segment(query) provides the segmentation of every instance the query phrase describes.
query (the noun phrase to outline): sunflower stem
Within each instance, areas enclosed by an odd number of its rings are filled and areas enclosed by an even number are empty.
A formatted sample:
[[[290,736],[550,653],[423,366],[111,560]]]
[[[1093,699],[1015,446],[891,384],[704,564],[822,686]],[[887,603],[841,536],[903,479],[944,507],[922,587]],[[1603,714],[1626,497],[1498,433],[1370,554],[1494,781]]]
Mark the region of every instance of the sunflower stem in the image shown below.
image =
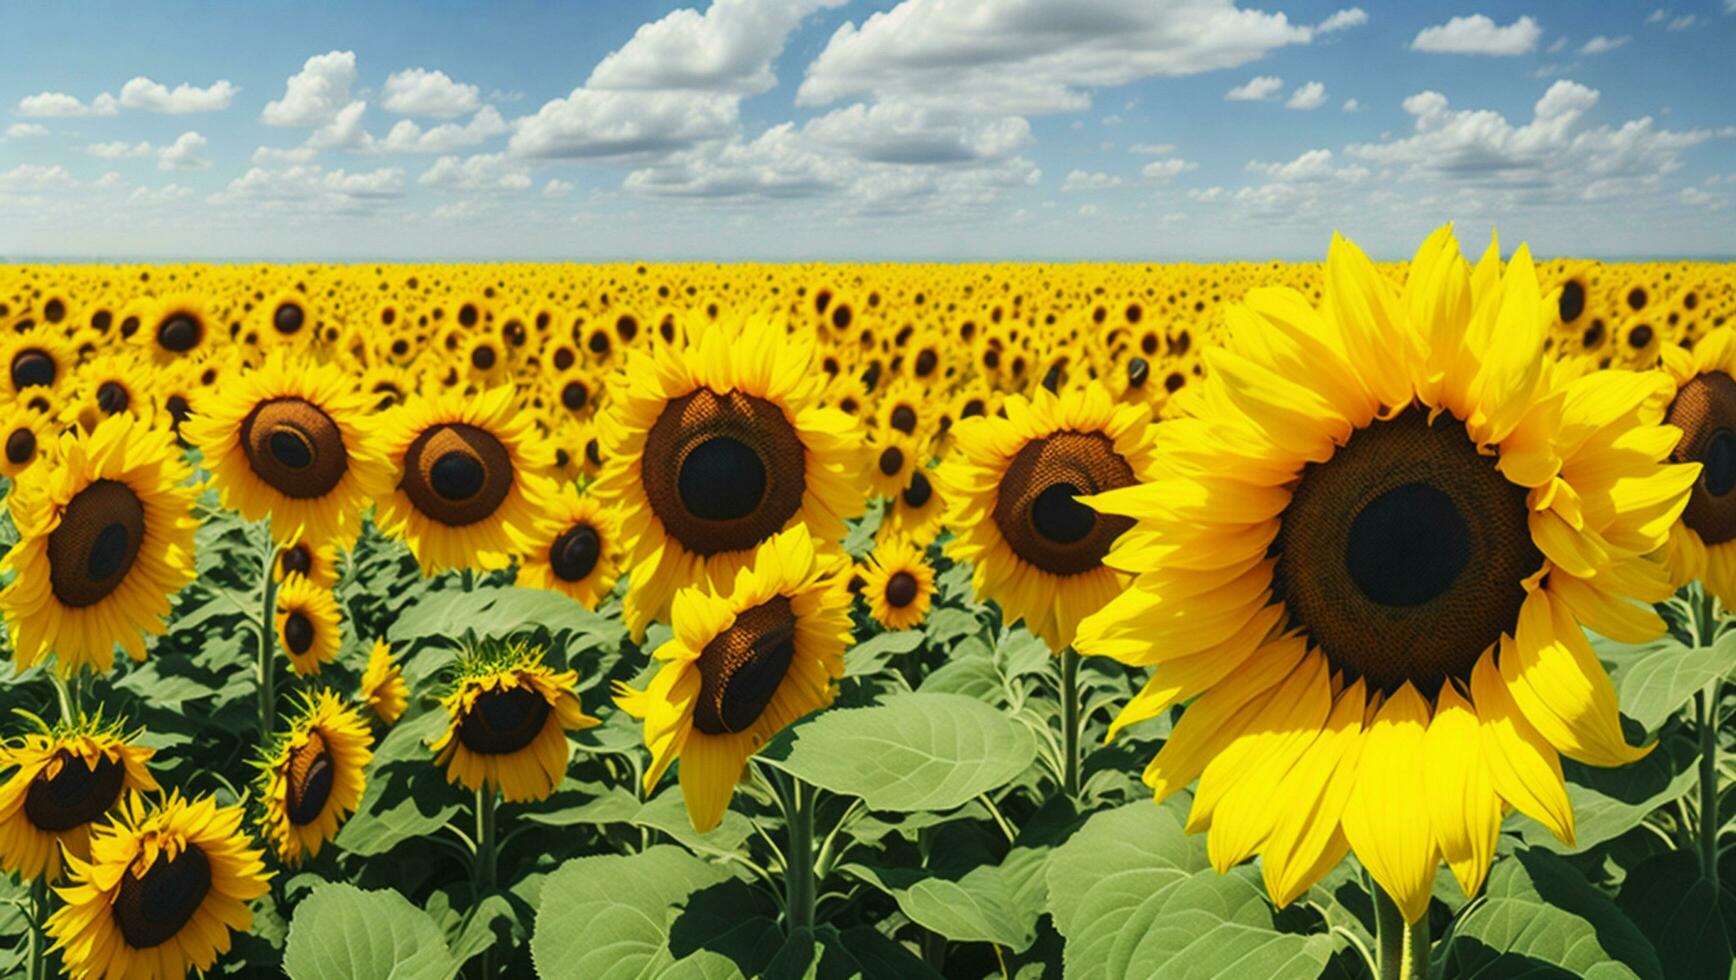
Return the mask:
[[[47,878],[45,874],[37,878],[31,885],[30,896],[31,901],[28,970],[28,980],[46,980],[49,976],[47,960],[47,936],[45,930],[48,906],[48,893]]]
[[[485,898],[497,891],[497,814],[498,793],[494,787],[485,782],[476,792],[476,801],[475,904],[472,909],[472,915],[479,909]],[[482,953],[482,977],[492,977],[496,975],[494,968],[494,948],[491,946]]]
[[[1372,897],[1374,906],[1380,980],[1401,980],[1405,975],[1402,971],[1408,930],[1401,912],[1396,904],[1381,887],[1365,875],[1365,881]]]
[[[784,875],[787,923],[791,933],[801,929],[812,929],[815,922],[816,888],[814,836],[817,789],[794,775],[784,775],[786,792],[779,794],[780,802],[784,802],[787,833],[789,838]]]
[[[257,671],[259,698],[260,728],[262,735],[269,735],[273,728],[275,708],[275,622],[277,587],[273,566],[276,558],[276,548],[271,537],[268,517],[265,527],[265,542],[263,567],[263,592],[260,616]]]
[[[1062,780],[1064,793],[1071,799],[1078,800],[1080,796],[1081,781],[1080,776],[1081,764],[1079,747],[1080,725],[1080,702],[1078,684],[1079,655],[1070,645],[1061,654],[1061,696],[1063,739]]]
[[[1717,839],[1720,826],[1718,792],[1718,744],[1717,693],[1718,683],[1714,681],[1696,695],[1696,721],[1700,744],[1699,773],[1700,800],[1698,828],[1698,842],[1703,875],[1709,882],[1718,883],[1718,856]],[[1717,901],[1715,888],[1713,902]]]
[[[1426,912],[1415,924],[1404,923],[1402,935],[1402,957],[1397,976],[1407,980],[1425,980],[1428,974],[1431,936]]]

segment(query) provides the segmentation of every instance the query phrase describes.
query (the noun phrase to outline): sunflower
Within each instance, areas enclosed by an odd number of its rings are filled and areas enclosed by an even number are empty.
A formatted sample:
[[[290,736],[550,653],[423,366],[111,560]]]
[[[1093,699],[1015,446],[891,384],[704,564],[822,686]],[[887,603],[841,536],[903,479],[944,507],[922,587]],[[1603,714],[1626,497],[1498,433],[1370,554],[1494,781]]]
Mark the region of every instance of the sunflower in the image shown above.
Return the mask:
[[[426,573],[462,567],[498,568],[506,566],[514,534],[527,534],[537,520],[536,501],[550,495],[545,474],[553,465],[552,453],[536,436],[533,416],[514,407],[515,389],[507,385],[470,398],[457,393],[413,400],[392,413],[380,440],[398,480],[396,488],[379,500],[376,519],[385,533],[404,537]]]
[[[908,482],[901,491],[890,498],[882,525],[886,532],[918,543],[933,541],[940,532],[948,510],[948,489],[938,482],[936,470],[923,466],[915,466],[909,475]]]
[[[387,725],[394,724],[403,714],[408,702],[408,689],[400,668],[392,659],[390,645],[383,639],[377,639],[369,654],[368,664],[361,680],[361,697],[377,718]]]
[[[592,497],[581,495],[575,487],[567,486],[546,504],[535,533],[521,541],[519,549],[523,557],[517,575],[517,585],[560,592],[593,609],[613,589],[616,573],[614,555],[619,534],[613,516]]]
[[[67,425],[79,427],[88,432],[105,419],[119,414],[129,414],[154,425],[157,410],[156,397],[151,379],[152,369],[127,355],[108,355],[96,358],[79,369],[71,385],[64,391],[66,399],[60,410],[60,420]]]
[[[143,324],[146,345],[152,359],[156,364],[167,364],[202,350],[212,335],[208,316],[203,303],[196,297],[189,295],[167,297],[158,302]]]
[[[123,733],[118,725],[104,723],[100,717],[88,717],[43,732],[27,735],[17,744],[0,747],[0,768],[16,767],[0,787],[0,869],[29,880],[44,876],[51,880],[59,878],[63,851],[81,858],[89,858],[88,835],[90,825],[111,810],[127,790],[156,791],[159,787],[145,766],[155,750],[131,743],[134,736]]]
[[[919,459],[914,440],[889,430],[876,442],[865,446],[868,463],[866,470],[867,481],[876,495],[888,497],[895,496],[908,486],[912,475],[923,462]]]
[[[335,659],[341,643],[341,613],[332,592],[315,584],[298,572],[286,575],[276,594],[277,607],[275,616],[277,639],[298,676],[318,675],[322,665]]]
[[[609,410],[602,420],[607,468],[595,487],[599,497],[616,504],[632,574],[624,606],[625,621],[636,638],[652,619],[666,616],[676,589],[689,584],[725,585],[752,560],[755,548],[785,528],[804,523],[821,543],[842,540],[845,519],[860,513],[865,503],[857,425],[847,414],[815,405],[820,382],[812,368],[813,337],[789,336],[781,324],[758,317],[738,323],[704,327],[696,343],[683,348],[659,345],[651,355],[632,352],[621,380],[611,391]]]
[[[663,663],[645,691],[618,683],[615,702],[628,714],[644,721],[643,734],[653,759],[642,784],[648,795],[672,763],[680,757],[680,783],[692,826],[703,833],[718,825],[749,758],[774,735],[796,720],[831,703],[843,668],[843,651],[849,635],[849,595],[838,573],[842,559],[819,555],[806,527],[798,524],[760,545],[726,596],[701,586],[682,589],[673,602],[673,636],[653,653]]]
[[[274,578],[280,582],[292,575],[300,575],[317,588],[328,590],[335,589],[338,579],[338,544],[330,541],[315,546],[304,540],[298,540],[279,547],[273,569]]]
[[[17,479],[21,473],[38,463],[53,446],[54,425],[48,416],[20,402],[0,414],[0,472],[9,479]]]
[[[901,630],[919,625],[928,613],[934,592],[935,576],[921,549],[907,540],[891,536],[878,543],[863,572],[863,592],[873,618],[888,629]]]
[[[1505,807],[1521,810],[1570,843],[1575,830],[1557,754],[1595,765],[1620,765],[1646,754],[1623,740],[1614,688],[1587,641],[1584,628],[1630,643],[1658,634],[1664,625],[1649,605],[1672,591],[1662,566],[1648,560],[1686,504],[1699,467],[1664,464],[1679,433],[1661,423],[1674,388],[1662,373],[1600,372],[1568,381],[1541,354],[1550,318],[1528,250],[1521,246],[1504,272],[1494,243],[1473,270],[1446,226],[1423,243],[1397,291],[1353,244],[1333,238],[1319,310],[1292,288],[1256,288],[1225,312],[1235,345],[1207,353],[1210,371],[1187,416],[1160,424],[1160,479],[1093,498],[1099,512],[1139,521],[1106,560],[1139,578],[1078,631],[1078,649],[1157,670],[1115,722],[1115,729],[1191,701],[1144,776],[1160,799],[1198,778],[1188,828],[1209,831],[1208,853],[1221,871],[1258,852],[1267,889],[1280,906],[1295,899],[1351,849],[1411,924],[1423,916],[1441,858],[1469,896],[1483,885]]]
[[[1671,344],[1662,350],[1662,365],[1676,386],[1665,421],[1681,430],[1682,438],[1671,457],[1672,462],[1699,462],[1703,467],[1680,518],[1671,528],[1665,556],[1673,584],[1678,586],[1697,579],[1727,607],[1736,607],[1736,488],[1736,374],[1736,333],[1726,326],[1709,332],[1690,352]]]
[[[124,413],[101,422],[89,435],[79,431],[64,433],[53,451],[57,462],[51,467],[34,467],[21,476],[7,502],[20,537],[0,566],[17,574],[0,594],[0,608],[15,646],[15,666],[22,671],[53,651],[60,673],[68,676],[84,665],[107,673],[117,642],[137,661],[145,656],[143,634],[163,634],[172,596],[194,578],[195,487],[189,484],[189,470],[167,430],[151,430]]]
[[[1012,394],[1004,403],[1005,417],[987,416],[962,421],[955,427],[956,454],[938,471],[951,499],[947,521],[958,536],[947,545],[953,559],[973,563],[976,593],[999,602],[1009,624],[1021,619],[1057,653],[1071,644],[1080,620],[1099,609],[1126,586],[1127,575],[1103,564],[1112,543],[1134,523],[1124,516],[1099,516],[1077,498],[1130,486],[1150,477],[1154,455],[1147,407],[1115,403],[1104,386],[1094,383],[1059,397],[1040,387],[1031,399]]]
[[[291,868],[300,864],[303,856],[316,857],[323,843],[333,838],[345,819],[356,810],[365,785],[365,770],[372,757],[372,735],[366,721],[328,689],[302,695],[287,732],[276,734],[259,763],[258,792],[264,804],[260,830],[282,861]]]
[[[230,931],[247,932],[253,920],[248,903],[268,892],[270,873],[264,869],[263,854],[241,830],[243,812],[239,806],[219,807],[211,796],[189,801],[176,792],[152,808],[137,794],[130,794],[113,822],[92,828],[89,862],[68,855],[69,885],[55,889],[64,904],[49,917],[45,927],[70,977],[124,977],[142,980],[180,980],[191,968],[206,972],[231,945]]]
[[[198,413],[181,426],[183,434],[199,448],[225,503],[253,522],[271,516],[273,533],[282,543],[302,539],[315,542],[353,535],[368,504],[390,490],[389,468],[367,436],[368,412],[365,400],[351,390],[351,381],[339,367],[288,358],[279,351],[258,368],[242,374],[229,389],[202,400]]]
[[[73,353],[58,339],[46,333],[32,331],[11,337],[0,343],[0,362],[6,365],[6,393],[11,396],[22,396],[29,388],[44,388],[52,390],[71,373],[74,362]]]
[[[292,344],[300,342],[313,331],[307,329],[313,319],[310,315],[306,298],[298,292],[291,291],[278,294],[257,308],[264,328],[259,333],[271,343]]]
[[[498,789],[508,802],[532,801],[547,798],[565,775],[570,748],[564,732],[596,726],[599,720],[584,713],[575,692],[576,671],[556,673],[544,664],[542,651],[535,647],[494,643],[481,646],[459,660],[457,684],[441,702],[451,720],[445,733],[431,745],[450,782],[461,783],[472,790]]]

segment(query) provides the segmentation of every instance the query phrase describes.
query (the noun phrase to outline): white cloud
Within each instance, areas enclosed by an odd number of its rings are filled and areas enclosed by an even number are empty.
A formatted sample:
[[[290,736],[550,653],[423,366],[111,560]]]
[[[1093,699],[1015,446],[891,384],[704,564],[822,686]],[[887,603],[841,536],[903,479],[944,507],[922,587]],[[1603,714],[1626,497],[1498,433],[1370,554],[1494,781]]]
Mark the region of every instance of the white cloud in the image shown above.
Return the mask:
[[[418,184],[446,190],[523,190],[531,187],[531,180],[523,168],[507,160],[503,153],[474,155],[462,158],[456,155],[443,156],[418,178]]]
[[[1315,34],[1325,34],[1364,25],[1368,22],[1368,14],[1360,8],[1354,7],[1337,11],[1315,26]]]
[[[548,199],[560,199],[569,196],[576,187],[573,183],[556,178],[552,178],[546,182],[542,191],[542,196]]]
[[[1312,110],[1323,106],[1327,100],[1326,90],[1324,84],[1317,81],[1310,81],[1295,89],[1285,104],[1286,109],[1299,110]]]
[[[1136,144],[1129,148],[1130,152],[1140,155],[1162,156],[1173,152],[1177,147],[1173,144],[1158,144],[1142,143]]]
[[[1099,206],[1092,204],[1081,205],[1076,214],[1081,217],[1093,217],[1101,214],[1102,210]]]
[[[1670,20],[1666,27],[1666,31],[1675,32],[1685,30],[1695,25],[1698,21],[1698,17],[1692,14],[1688,14]]]
[[[404,172],[398,168],[380,168],[372,171],[351,173],[341,169],[326,172],[319,165],[303,164],[280,170],[254,167],[208,199],[212,204],[240,206],[252,212],[331,214],[375,214],[383,204],[404,196]]]
[[[220,80],[205,88],[199,88],[184,82],[172,89],[147,77],[140,76],[130,79],[121,89],[120,104],[127,108],[170,114],[183,114],[218,111],[227,109],[240,89],[225,80]]]
[[[481,105],[479,86],[457,83],[442,71],[412,68],[390,74],[385,85],[381,106],[393,114],[451,118],[477,111]]]
[[[41,191],[72,187],[76,183],[68,171],[60,164],[48,165],[19,164],[9,171],[0,172],[0,190],[23,191]]]
[[[118,113],[118,102],[112,95],[105,93],[97,95],[88,105],[71,95],[57,92],[44,92],[21,98],[15,111],[19,115],[32,118],[63,118],[97,116],[112,116]]]
[[[1023,117],[977,118],[931,106],[901,102],[883,102],[869,106],[860,103],[819,116],[805,124],[804,135],[821,146],[832,148],[864,161],[906,164],[948,164],[1005,158],[1033,141],[1029,124]]]
[[[1371,173],[1368,169],[1360,166],[1336,167],[1332,150],[1321,148],[1303,152],[1295,160],[1279,163],[1252,161],[1246,166],[1249,171],[1262,174],[1275,181],[1291,183],[1329,181],[1354,182],[1367,178]]]
[[[266,165],[274,163],[309,163],[317,156],[318,150],[306,145],[292,148],[282,148],[263,146],[256,147],[251,159],[254,165]]]
[[[1119,0],[1026,0],[1017,4],[978,0],[904,0],[892,8],[839,27],[810,67],[798,91],[798,103],[817,106],[853,96],[894,97],[976,107],[981,111],[1025,114],[1083,110],[1089,103],[1089,88],[1121,85],[1148,76],[1182,76],[1242,66],[1284,45],[1309,43],[1313,29],[1290,23],[1284,15],[1237,8],[1232,0],[1171,0],[1165,3],[1129,4]]]
[[[273,126],[313,128],[325,125],[350,104],[350,90],[356,78],[356,57],[353,51],[333,51],[306,59],[301,70],[287,79],[284,98],[268,102],[261,114],[261,122]]]
[[[15,123],[8,127],[4,134],[6,139],[22,139],[46,136],[50,133],[47,127],[39,124],[29,123]]]
[[[496,109],[485,105],[467,124],[445,123],[424,131],[411,120],[401,120],[373,147],[376,151],[391,153],[449,153],[458,149],[476,145],[508,132],[509,128]]]
[[[193,192],[190,188],[172,183],[157,188],[137,187],[127,197],[127,204],[142,206],[150,206],[161,205],[183,200],[191,196]]]
[[[1115,188],[1122,185],[1121,177],[1102,172],[1092,172],[1076,169],[1068,174],[1059,188],[1063,192],[1095,191]]]
[[[1652,24],[1659,23],[1665,20],[1667,13],[1664,9],[1660,8],[1654,10],[1651,14],[1646,17],[1644,23],[1648,25]]]
[[[1610,37],[1599,35],[1590,39],[1578,50],[1581,55],[1594,55],[1608,52],[1616,49],[1626,44],[1630,40],[1630,36]]]
[[[197,157],[198,152],[208,144],[208,140],[197,132],[189,131],[181,134],[172,145],[161,147],[157,152],[159,170],[197,170],[207,168],[211,165],[209,161]]]
[[[85,149],[89,155],[104,159],[115,159],[150,156],[154,149],[149,142],[142,141],[135,144],[123,141],[88,144]]]
[[[360,152],[370,149],[374,139],[364,130],[362,120],[368,104],[362,100],[355,100],[348,103],[310,133],[306,145],[317,150],[348,150]]]
[[[1225,99],[1231,101],[1265,101],[1274,98],[1283,88],[1282,78],[1275,76],[1258,76],[1243,84],[1232,88],[1225,94]]]
[[[1688,206],[1705,210],[1720,210],[1727,206],[1729,202],[1726,197],[1708,192],[1692,187],[1688,187],[1681,190],[1678,197],[1681,203]]]
[[[1198,169],[1198,163],[1177,158],[1168,158],[1153,161],[1145,165],[1141,171],[1142,177],[1149,181],[1165,183],[1182,173]]]
[[[605,90],[688,90],[746,95],[768,91],[776,84],[771,65],[782,52],[788,34],[808,15],[820,9],[839,6],[845,0],[715,0],[703,14],[693,9],[679,9],[656,21],[642,25],[624,46],[604,58],[594,69],[584,87]]]
[[[1360,111],[1363,107],[1356,98],[1350,98],[1345,100],[1342,106],[1342,111],[1347,112],[1355,112]]]
[[[517,156],[549,158],[605,158],[666,153],[704,141],[728,137],[736,131],[739,118],[739,99],[730,95],[677,91],[599,91],[579,87],[566,98],[546,102],[536,114],[515,121],[509,148]]]
[[[1532,17],[1523,16],[1506,26],[1498,26],[1486,14],[1453,17],[1446,24],[1428,27],[1418,33],[1410,46],[1415,50],[1434,53],[1510,56],[1528,53],[1534,49],[1543,32],[1540,26]]]

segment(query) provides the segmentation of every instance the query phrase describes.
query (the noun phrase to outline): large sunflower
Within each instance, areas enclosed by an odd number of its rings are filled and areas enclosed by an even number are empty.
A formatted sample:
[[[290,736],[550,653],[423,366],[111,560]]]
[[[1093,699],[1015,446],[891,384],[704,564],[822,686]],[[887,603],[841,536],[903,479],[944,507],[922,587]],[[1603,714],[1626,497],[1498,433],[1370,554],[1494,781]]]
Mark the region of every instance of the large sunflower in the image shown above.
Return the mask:
[[[523,557],[517,573],[517,585],[560,592],[593,609],[614,587],[616,572],[614,553],[617,548],[618,533],[614,516],[593,497],[581,495],[575,487],[567,486],[546,504],[535,533],[520,541],[519,549]]]
[[[902,538],[888,536],[879,541],[862,574],[864,595],[872,617],[888,629],[905,629],[920,625],[930,609],[935,585],[935,572],[927,562],[921,548]]]
[[[356,809],[365,785],[365,769],[372,757],[372,736],[367,722],[329,690],[303,696],[287,732],[276,735],[261,759],[258,789],[265,806],[260,829],[282,861],[292,867],[300,863],[303,856],[316,857],[323,843],[335,836],[343,821]]]
[[[0,595],[0,602],[15,649],[15,665],[21,671],[52,652],[63,676],[86,664],[103,673],[112,667],[114,646],[118,643],[137,661],[145,656],[143,635],[164,633],[170,597],[194,578],[195,488],[188,483],[189,471],[168,431],[149,429],[124,413],[101,422],[92,433],[70,432],[60,438],[53,467],[34,467],[21,476],[8,501],[20,538],[0,566],[17,574]]]
[[[451,782],[473,789],[498,789],[508,802],[541,800],[550,795],[566,773],[570,749],[565,732],[595,726],[600,720],[585,714],[574,691],[576,671],[556,673],[544,665],[541,649],[520,645],[487,644],[460,660],[457,684],[441,702],[451,720],[445,733],[431,745]]]
[[[535,525],[538,500],[550,496],[546,475],[553,463],[553,454],[536,436],[534,418],[514,405],[515,390],[508,385],[470,398],[457,393],[415,399],[392,411],[380,441],[397,477],[397,487],[379,500],[376,519],[385,533],[404,537],[427,573],[462,567],[504,568],[513,547],[511,533],[527,534]]]
[[[263,868],[262,853],[241,830],[242,810],[239,806],[219,807],[211,796],[188,802],[176,792],[151,809],[138,794],[130,794],[114,821],[92,828],[89,862],[68,855],[69,885],[55,889],[64,904],[49,917],[45,927],[70,977],[125,977],[131,980],[181,980],[191,968],[206,972],[231,945],[231,931],[248,932],[253,919],[248,903],[269,891],[269,873]]]
[[[298,676],[318,675],[322,665],[335,659],[341,646],[341,611],[331,590],[317,585],[298,573],[291,573],[285,577],[276,594],[275,626],[279,643]]]
[[[301,539],[317,545],[332,539],[353,536],[366,506],[390,490],[390,468],[368,439],[369,412],[366,399],[353,390],[352,380],[336,367],[301,359],[291,361],[280,351],[255,370],[244,372],[223,390],[201,399],[196,413],[180,428],[184,437],[199,448],[225,503],[253,522],[271,516],[273,536],[285,543]]]
[[[999,602],[1009,624],[1021,619],[1057,653],[1071,644],[1079,622],[1123,590],[1128,576],[1103,564],[1114,540],[1134,523],[1121,516],[1099,516],[1077,498],[1130,486],[1152,476],[1153,450],[1149,410],[1143,405],[1117,405],[1103,386],[1093,383],[1059,397],[1040,387],[1031,399],[1009,395],[1004,404],[1005,417],[988,416],[960,421],[954,428],[955,453],[938,471],[951,499],[947,522],[957,535],[947,546],[952,558],[973,563],[976,593]]]
[[[1698,579],[1727,607],[1736,608],[1736,379],[1736,332],[1727,327],[1711,331],[1689,351],[1671,344],[1662,349],[1662,366],[1675,383],[1675,393],[1665,420],[1683,432],[1671,461],[1701,463],[1703,468],[1679,520],[1671,528],[1665,558],[1675,586]]]
[[[137,745],[115,725],[105,725],[100,718],[86,718],[50,731],[27,735],[17,744],[0,747],[0,769],[15,767],[0,788],[0,869],[29,880],[46,875],[51,880],[59,878],[63,850],[79,858],[89,858],[88,834],[91,824],[109,812],[128,790],[156,791],[159,787],[145,766],[155,750]]]
[[[1157,669],[1115,725],[1119,727],[1192,700],[1144,776],[1160,799],[1199,778],[1188,826],[1209,831],[1208,852],[1220,870],[1258,853],[1272,899],[1288,904],[1351,849],[1411,923],[1424,914],[1439,861],[1444,858],[1467,895],[1481,889],[1505,807],[1523,811],[1569,842],[1574,828],[1557,753],[1594,765],[1620,765],[1646,753],[1623,740],[1614,690],[1581,627],[1629,642],[1655,635],[1664,625],[1648,604],[1671,594],[1662,566],[1647,560],[1684,506],[1699,467],[1664,465],[1678,432],[1660,423],[1674,390],[1667,376],[1616,371],[1565,380],[1542,355],[1549,318],[1528,250],[1521,246],[1504,273],[1494,244],[1473,271],[1446,227],[1422,244],[1397,292],[1355,246],[1335,237],[1326,265],[1324,298],[1318,311],[1292,288],[1257,288],[1225,313],[1236,343],[1208,354],[1211,372],[1185,416],[1160,425],[1160,479],[1092,499],[1099,511],[1138,520],[1106,560],[1139,578],[1078,632],[1078,649]]]
[[[859,435],[855,421],[839,411],[816,406],[821,377],[811,369],[813,338],[788,335],[781,324],[756,317],[738,325],[713,324],[686,348],[659,345],[652,356],[633,351],[601,421],[608,463],[595,492],[618,506],[631,577],[623,615],[636,638],[652,619],[666,617],[676,589],[693,584],[727,586],[737,571],[752,562],[755,548],[785,528],[804,523],[818,542],[841,541],[846,518],[859,514],[867,498],[860,480]]]
[[[674,598],[673,637],[653,653],[663,664],[645,691],[618,684],[616,703],[631,716],[644,720],[644,739],[653,756],[643,784],[648,794],[678,757],[680,782],[692,826],[703,833],[719,823],[749,758],[777,732],[802,717],[831,703],[843,669],[842,654],[849,634],[848,593],[838,575],[842,560],[818,555],[806,527],[797,524],[758,547],[751,564],[739,571],[727,595],[702,587],[685,588]]]

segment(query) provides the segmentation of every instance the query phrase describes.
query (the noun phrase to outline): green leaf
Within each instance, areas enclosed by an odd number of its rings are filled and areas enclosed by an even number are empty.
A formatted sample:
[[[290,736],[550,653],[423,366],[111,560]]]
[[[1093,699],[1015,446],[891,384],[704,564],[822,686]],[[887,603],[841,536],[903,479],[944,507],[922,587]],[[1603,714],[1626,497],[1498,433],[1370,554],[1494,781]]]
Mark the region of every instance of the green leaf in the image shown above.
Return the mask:
[[[1560,853],[1581,853],[1635,829],[1650,812],[1681,797],[1696,785],[1695,746],[1684,738],[1667,738],[1642,760],[1622,767],[1609,769],[1586,766],[1564,759],[1565,789],[1574,812],[1576,836],[1575,847],[1565,846],[1537,822],[1515,815],[1509,818],[1526,844]]]
[[[1203,838],[1183,831],[1187,800],[1174,798],[1159,806],[1145,800],[1093,815],[1048,861],[1049,909],[1056,927],[1067,940],[1064,955],[1068,979],[1133,976],[1199,976],[1318,977],[1333,952],[1333,942],[1327,938],[1277,932],[1262,891],[1243,870],[1222,877],[1209,867]]]
[[[669,950],[668,922],[672,908],[698,890],[725,881],[726,873],[674,846],[661,845],[632,856],[605,855],[576,858],[562,865],[544,881],[530,947],[538,975],[545,980],[625,978],[653,975],[675,962]]]
[[[1647,732],[1655,731],[1683,705],[1711,682],[1727,675],[1736,667],[1736,633],[1726,633],[1711,647],[1690,648],[1670,640],[1661,641],[1621,670],[1619,689],[1623,713],[1642,724]]]
[[[834,792],[862,797],[871,809],[897,811],[950,810],[1017,777],[1035,758],[1035,742],[1027,729],[982,702],[964,696],[926,693],[901,693],[871,707],[827,711],[777,737],[766,751],[766,759],[814,785]]]
[[[483,639],[508,637],[534,629],[544,630],[559,642],[575,636],[588,639],[584,646],[617,647],[625,635],[623,624],[605,619],[564,595],[548,590],[513,587],[480,587],[468,592],[447,589],[430,593],[401,614],[391,628],[393,645],[432,638],[449,642],[469,631]]]
[[[291,980],[325,980],[336,976],[353,980],[444,980],[456,975],[458,968],[437,926],[430,916],[393,890],[365,891],[343,883],[326,883],[315,888],[296,908],[289,929],[282,967]]]
[[[928,641],[932,647],[942,647],[952,640],[980,632],[983,628],[983,623],[976,614],[966,610],[948,607],[932,611],[926,625]]]
[[[435,766],[433,753],[427,748],[426,739],[435,737],[447,721],[443,711],[427,711],[413,718],[401,720],[381,745],[369,769],[367,782],[356,813],[342,827],[333,842],[343,851],[365,856],[384,853],[402,842],[434,834],[460,810],[464,791],[448,784],[443,770]]]
[[[1503,977],[1553,968],[1593,980],[1640,977],[1649,980],[1664,976],[1657,955],[1642,933],[1616,906],[1561,857],[1532,847],[1494,865],[1482,898],[1457,922],[1438,955],[1444,959],[1444,974],[1457,977]]]
[[[1030,894],[1019,895],[1000,866],[979,865],[957,879],[925,875],[921,872],[903,869],[877,869],[851,864],[847,869],[870,880],[893,897],[902,912],[914,922],[950,940],[990,942],[1020,953],[1036,939],[1036,922],[1042,910]]]
[[[1656,855],[1631,870],[1624,880],[1616,902],[1653,944],[1666,977],[1728,977],[1732,967],[1732,950],[1717,906],[1719,891],[1717,884],[1703,876],[1696,853],[1680,849]]]
[[[918,648],[922,643],[924,635],[921,630],[910,629],[880,633],[846,651],[844,660],[846,677],[854,677],[874,674],[883,669],[894,656],[907,653]]]

